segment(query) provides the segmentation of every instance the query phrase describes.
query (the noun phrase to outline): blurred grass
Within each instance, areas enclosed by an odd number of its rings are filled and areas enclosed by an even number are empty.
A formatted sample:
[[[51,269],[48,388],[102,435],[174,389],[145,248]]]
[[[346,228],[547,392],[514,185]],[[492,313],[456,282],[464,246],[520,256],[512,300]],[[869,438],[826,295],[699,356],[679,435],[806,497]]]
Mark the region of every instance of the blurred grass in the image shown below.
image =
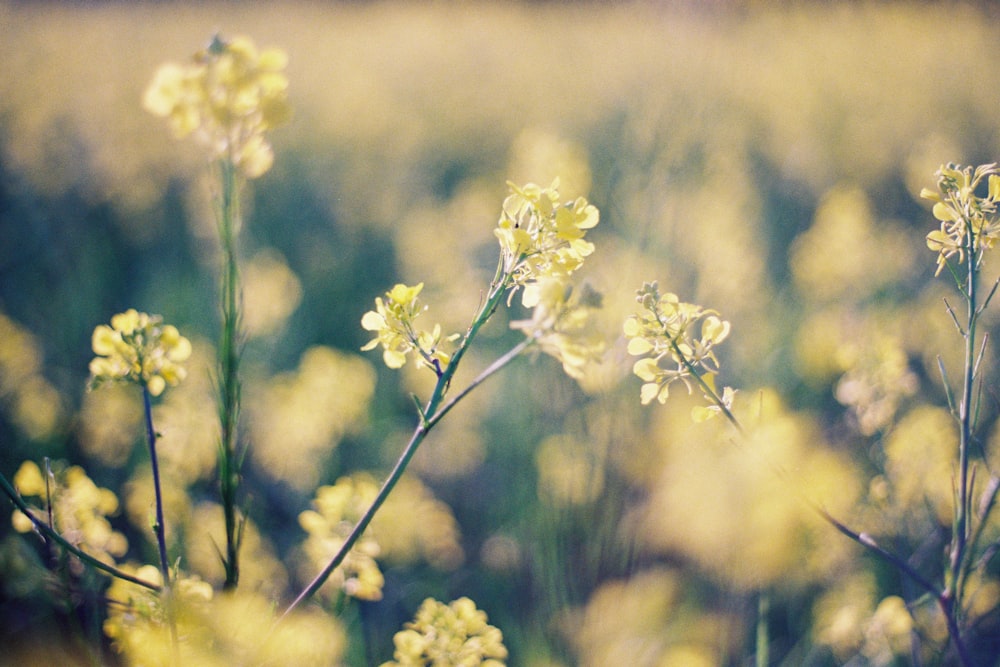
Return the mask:
[[[0,4],[0,326],[0,467],[9,474],[24,457],[84,457],[89,450],[83,392],[91,328],[127,306],[162,313],[183,330],[210,342],[215,336],[214,227],[199,153],[139,107],[140,94],[160,62],[187,57],[217,30],[287,50],[295,118],[275,134],[276,168],[252,187],[244,254],[278,259],[302,287],[293,313],[276,308],[274,328],[248,342],[248,369],[261,397],[280,382],[293,385],[306,349],[323,344],[353,355],[366,338],[357,323],[373,297],[396,281],[426,281],[432,316],[454,331],[463,328],[496,261],[492,230],[507,180],[544,182],[561,175],[565,194],[585,193],[603,212],[586,274],[606,295],[608,336],[614,339],[643,279],[723,312],[735,325],[723,359],[725,381],[748,389],[771,385],[823,435],[805,437],[811,450],[852,462],[862,483],[877,464],[833,394],[844,344],[883,337],[897,340],[922,380],[922,397],[936,399],[934,354],[948,355],[949,332],[923,239],[931,218],[916,196],[941,162],[987,163],[1000,151],[1000,89],[993,85],[1000,31],[990,5],[909,3],[793,3],[787,6],[647,3],[216,3]],[[462,569],[442,574],[417,567],[389,574],[397,595],[371,612],[383,653],[395,626],[427,594],[472,596],[507,634],[518,664],[544,664],[545,656],[595,665],[629,630],[599,633],[594,611],[629,598],[650,625],[633,630],[646,655],[702,655],[721,664],[748,653],[753,572],[727,578],[725,554],[742,550],[733,530],[705,526],[722,545],[711,557],[698,556],[714,542],[685,546],[666,524],[651,525],[646,502],[663,503],[664,516],[702,516],[667,491],[697,473],[724,487],[740,461],[679,467],[683,409],[640,412],[622,346],[616,343],[605,375],[576,388],[547,359],[522,363],[449,418],[414,464],[458,517],[469,556]],[[316,466],[326,484],[355,469],[385,469],[413,422],[406,391],[421,387],[419,378],[380,371],[367,425],[337,428]],[[536,471],[536,450],[553,435],[588,446],[603,495],[561,506],[542,488],[553,471]],[[253,518],[281,554],[301,540],[294,518],[309,498],[259,466]],[[807,609],[813,585],[835,587],[836,571],[819,578],[810,564],[780,602],[786,610]],[[654,590],[684,588],[647,610],[620,577],[641,569]],[[812,655],[807,615],[774,644],[792,656]],[[124,482],[136,461],[113,467],[97,457],[87,468],[107,486]],[[510,336],[496,323],[469,367],[482,367]],[[766,506],[776,492],[768,483],[743,480],[749,490],[735,502]],[[258,421],[280,416],[262,399]],[[190,493],[212,497],[204,482]]]

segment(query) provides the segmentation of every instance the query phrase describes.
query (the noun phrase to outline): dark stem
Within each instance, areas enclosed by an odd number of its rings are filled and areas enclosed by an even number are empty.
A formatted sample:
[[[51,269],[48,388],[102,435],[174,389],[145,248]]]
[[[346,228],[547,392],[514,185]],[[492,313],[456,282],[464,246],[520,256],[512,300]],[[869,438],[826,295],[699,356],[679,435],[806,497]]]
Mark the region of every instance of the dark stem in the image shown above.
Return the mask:
[[[170,576],[166,545],[164,516],[158,459],[156,452],[156,444],[157,436],[153,424],[151,410],[151,401],[148,389],[144,385],[142,389],[143,397],[147,440],[150,453],[155,499],[155,523],[153,527],[157,542],[161,571],[165,589],[169,589]]]

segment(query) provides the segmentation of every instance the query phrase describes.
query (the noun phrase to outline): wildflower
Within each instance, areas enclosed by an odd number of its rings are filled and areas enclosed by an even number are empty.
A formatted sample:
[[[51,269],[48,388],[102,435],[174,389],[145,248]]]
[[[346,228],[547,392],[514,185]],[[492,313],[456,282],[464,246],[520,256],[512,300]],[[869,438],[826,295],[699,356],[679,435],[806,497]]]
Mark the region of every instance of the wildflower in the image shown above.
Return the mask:
[[[36,518],[42,518],[47,524],[51,520],[52,527],[70,543],[108,565],[114,565],[116,558],[124,555],[128,546],[126,538],[121,533],[114,531],[107,517],[116,514],[120,506],[117,496],[108,489],[98,487],[86,474],[84,470],[77,466],[61,469],[58,465],[50,467],[45,476],[37,464],[31,461],[24,461],[14,477],[14,484],[22,496],[41,499],[48,507],[32,512]],[[15,510],[12,523],[16,530],[23,533],[34,529],[33,522],[19,510]],[[80,563],[73,559],[74,568]]]
[[[588,364],[599,362],[604,352],[604,343],[593,325],[593,312],[601,306],[602,295],[586,284],[578,290],[561,278],[547,277],[526,288],[523,297],[534,305],[531,319],[512,322],[510,328],[520,330],[537,343],[542,351],[552,356],[562,363],[564,371],[571,377],[579,380],[584,374],[584,369]]]
[[[414,667],[426,665],[442,665],[500,667],[504,666],[508,654],[501,631],[487,622],[487,615],[476,607],[471,599],[464,597],[447,604],[428,598],[421,604],[413,621],[406,624],[406,628],[394,636],[394,661],[384,663],[381,667]]]
[[[375,298],[376,310],[366,312],[361,321],[363,328],[378,333],[376,337],[360,349],[367,351],[381,345],[383,349],[383,360],[389,368],[397,369],[406,364],[408,354],[415,352],[417,366],[426,366],[440,374],[450,361],[450,355],[439,348],[442,342],[441,326],[436,323],[432,331],[416,330],[413,320],[427,308],[419,303],[418,297],[423,287],[423,282],[413,286],[398,284],[385,294],[385,300],[380,297]],[[442,339],[447,342],[455,340],[459,335],[454,334]]]
[[[726,339],[730,331],[730,322],[721,319],[716,311],[682,301],[673,293],[660,294],[656,281],[645,284],[637,293],[637,301],[643,306],[643,311],[628,318],[624,325],[624,332],[629,339],[628,352],[635,356],[643,356],[634,364],[633,372],[645,382],[641,389],[641,401],[644,406],[655,398],[662,404],[668,399],[670,384],[680,380],[691,393],[693,389],[692,380],[700,380],[697,384],[714,392],[713,377],[719,370],[715,347]],[[712,415],[700,414],[704,419]]]
[[[996,218],[997,204],[1000,199],[1000,169],[996,163],[963,168],[950,163],[938,169],[938,192],[925,188],[920,193],[921,197],[934,202],[932,213],[941,226],[927,235],[926,240],[929,249],[938,253],[936,276],[951,257],[957,255],[960,263],[964,261],[966,251],[975,257],[972,261],[978,262],[982,251],[993,247],[1000,236],[1000,220]],[[976,191],[985,177],[987,181],[987,192],[985,197],[977,195]]]
[[[547,189],[534,184],[521,187],[509,182],[510,193],[503,203],[502,211],[495,233],[501,247],[504,274],[512,276],[513,289],[533,283],[547,277],[566,277],[576,270],[594,250],[594,245],[584,239],[587,230],[599,223],[599,211],[582,197],[569,202],[559,203],[557,180]],[[522,299],[526,307],[534,306],[535,295],[526,289]]]
[[[244,36],[225,41],[216,36],[208,47],[196,53],[189,64],[166,63],[157,71],[143,98],[143,106],[153,114],[167,119],[176,137],[183,138],[191,135],[210,152],[211,159],[226,159],[248,178],[255,178],[268,171],[273,163],[273,151],[265,136],[265,132],[286,122],[291,115],[286,96],[288,81],[283,71],[287,63],[287,56],[282,50],[271,48],[258,52],[252,41]]]
[[[105,383],[131,382],[146,388],[152,396],[159,396],[167,385],[176,386],[186,375],[186,371],[180,364],[190,356],[192,350],[190,342],[172,325],[163,325],[161,316],[142,313],[131,309],[111,317],[111,326],[100,325],[95,328],[92,338],[92,349],[97,356],[90,362],[91,384],[92,389]]]
[[[340,478],[335,485],[319,487],[312,503],[313,508],[299,514],[299,524],[309,535],[303,547],[311,565],[321,567],[330,561],[342,547],[354,526],[375,498],[378,488],[374,480],[366,475]],[[322,590],[331,591],[341,590],[348,595],[362,600],[378,600],[382,598],[383,575],[375,560],[380,552],[379,544],[368,530],[354,546]]]

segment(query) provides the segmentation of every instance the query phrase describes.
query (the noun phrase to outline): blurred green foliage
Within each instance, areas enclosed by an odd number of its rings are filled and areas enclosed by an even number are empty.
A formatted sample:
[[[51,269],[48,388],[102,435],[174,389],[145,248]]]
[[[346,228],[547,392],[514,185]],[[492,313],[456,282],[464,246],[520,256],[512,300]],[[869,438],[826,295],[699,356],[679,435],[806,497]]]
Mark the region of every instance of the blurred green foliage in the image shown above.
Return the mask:
[[[885,498],[880,482],[924,473],[906,466],[923,455],[881,446],[901,419],[911,426],[942,400],[935,356],[958,368],[954,335],[923,237],[934,224],[918,194],[942,162],[989,163],[1000,153],[1000,87],[994,85],[1000,29],[988,5],[912,3],[793,3],[779,7],[714,4],[328,3],[0,4],[0,470],[11,476],[23,459],[67,458],[134,507],[115,519],[137,561],[153,562],[143,500],[141,430],[127,428],[129,409],[84,394],[91,329],[129,306],[163,315],[191,338],[204,361],[188,405],[211,403],[211,351],[218,329],[213,220],[203,158],[140,108],[141,92],[160,63],[192,52],[216,29],[287,50],[293,121],[274,133],[275,167],[249,189],[243,252],[249,266],[262,261],[247,308],[264,322],[246,343],[249,440],[273,438],[271,454],[251,455],[249,512],[259,534],[260,580],[302,581],[294,561],[305,535],[296,521],[316,490],[266,462],[299,454],[318,485],[361,470],[384,474],[415,422],[409,392],[427,390],[418,375],[389,372],[357,350],[368,338],[358,323],[374,298],[397,281],[427,283],[423,295],[446,330],[463,329],[496,262],[493,229],[508,180],[547,184],[558,175],[564,196],[585,195],[602,210],[587,277],[605,294],[606,331],[612,346],[604,374],[576,385],[549,359],[523,360],[462,404],[429,439],[411,470],[451,509],[460,531],[465,560],[444,566],[421,559],[386,566],[385,600],[357,604],[348,614],[352,665],[391,658],[392,635],[426,596],[471,598],[503,632],[514,665],[741,664],[752,654],[757,593],[771,591],[772,657],[776,664],[837,664],[859,654],[872,664],[894,664],[897,649],[870,628],[880,600],[914,594],[905,580],[793,506],[782,483],[719,435],[713,440],[687,423],[688,404],[641,410],[620,328],[644,279],[724,313],[734,330],[720,354],[725,381],[760,399],[782,421],[761,449],[786,464],[798,491],[842,510],[844,517],[921,555],[932,572],[942,521],[918,487]],[[45,604],[36,586],[39,556],[3,520],[0,524],[0,621],[4,643],[31,627],[43,634],[68,623],[87,635],[94,621]],[[164,430],[163,448],[191,428],[177,470],[213,446],[211,424],[193,422],[191,406]],[[215,500],[209,456],[183,478],[179,513]],[[984,657],[995,653],[997,589],[983,586],[986,620],[974,644]],[[480,369],[517,336],[493,322],[469,366]],[[303,450],[285,449],[308,421]],[[984,447],[986,465],[999,466],[991,439]]]

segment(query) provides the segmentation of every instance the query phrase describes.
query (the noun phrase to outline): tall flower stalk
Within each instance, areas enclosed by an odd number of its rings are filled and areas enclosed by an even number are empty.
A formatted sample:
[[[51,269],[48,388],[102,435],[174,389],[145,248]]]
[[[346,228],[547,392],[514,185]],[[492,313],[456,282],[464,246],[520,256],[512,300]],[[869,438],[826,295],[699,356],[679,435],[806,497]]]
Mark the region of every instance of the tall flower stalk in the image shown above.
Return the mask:
[[[207,48],[196,53],[190,63],[162,65],[144,96],[144,106],[153,114],[166,118],[178,139],[191,135],[208,153],[218,172],[217,218],[222,258],[220,295],[222,328],[220,340],[218,377],[220,436],[218,455],[219,484],[227,544],[222,558],[225,571],[225,589],[235,589],[239,580],[239,552],[244,519],[238,505],[241,471],[247,448],[240,440],[240,413],[241,299],[238,266],[238,236],[241,225],[240,192],[243,181],[263,175],[273,165],[273,152],[265,133],[288,120],[290,112],[286,97],[288,83],[283,71],[288,59],[284,52],[275,48],[259,51],[249,39],[240,37],[227,41],[215,36]]]
[[[547,189],[531,184],[521,187],[510,184],[511,192],[505,200],[495,234],[501,246],[497,268],[484,299],[464,334],[443,337],[438,324],[429,331],[417,328],[414,320],[427,308],[418,301],[423,285],[410,286],[399,284],[375,300],[376,309],[363,315],[362,326],[377,336],[362,349],[370,350],[382,346],[384,362],[391,368],[400,368],[412,357],[417,365],[432,370],[437,379],[429,398],[422,405],[416,400],[419,420],[407,444],[367,511],[359,520],[337,553],[287,608],[285,616],[316,594],[357,543],[404,473],[418,449],[433,427],[464,397],[531,347],[536,347],[559,360],[569,375],[579,377],[585,364],[599,360],[604,345],[592,335],[586,321],[590,312],[599,305],[599,295],[585,287],[576,291],[568,279],[594,249],[583,237],[598,222],[599,212],[583,198],[560,203],[556,184]],[[509,302],[520,288],[524,305],[533,308],[533,319],[512,323],[511,327],[523,331],[526,337],[487,368],[450,399],[447,395],[458,367],[480,331],[505,300]],[[456,340],[454,353],[444,348]],[[559,289],[553,289],[553,281],[558,281]]]

